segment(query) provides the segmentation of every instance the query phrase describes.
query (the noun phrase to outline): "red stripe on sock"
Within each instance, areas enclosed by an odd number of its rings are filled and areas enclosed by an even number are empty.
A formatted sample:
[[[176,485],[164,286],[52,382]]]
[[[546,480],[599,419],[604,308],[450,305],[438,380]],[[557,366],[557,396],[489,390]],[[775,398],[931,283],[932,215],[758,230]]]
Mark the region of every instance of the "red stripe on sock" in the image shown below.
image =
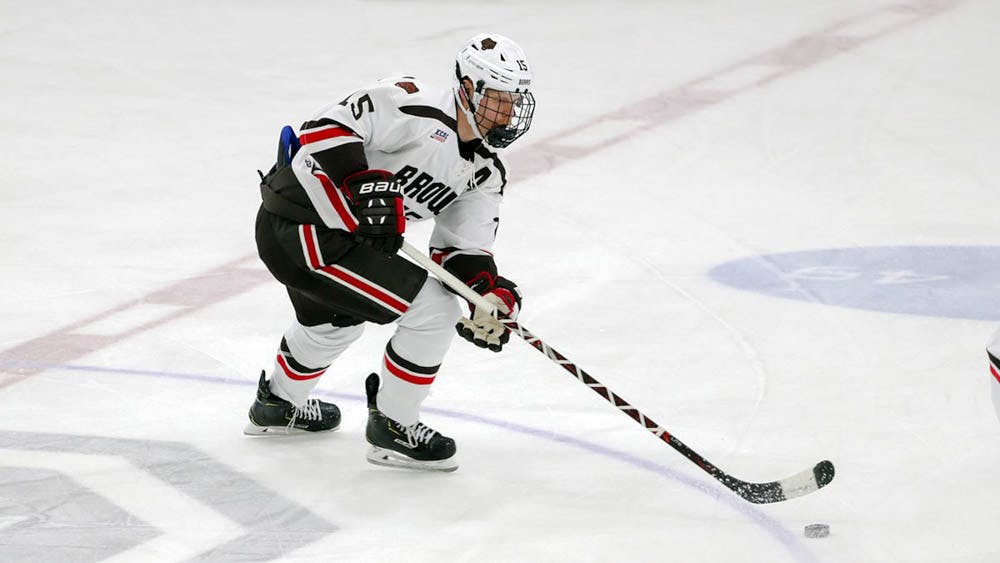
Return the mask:
[[[989,369],[990,367],[990,371],[995,378],[1000,384],[1000,372],[999,374],[996,368],[996,367],[991,364],[990,363]]]
[[[406,371],[392,363],[387,355],[384,359],[385,366],[391,374],[407,382],[418,385],[429,385],[433,383],[435,376],[431,376],[419,375]]]
[[[326,370],[326,368],[312,374],[300,374],[291,369],[288,365],[283,355],[279,354],[277,356],[277,362],[287,377],[294,380],[299,381],[314,379],[322,375]]]

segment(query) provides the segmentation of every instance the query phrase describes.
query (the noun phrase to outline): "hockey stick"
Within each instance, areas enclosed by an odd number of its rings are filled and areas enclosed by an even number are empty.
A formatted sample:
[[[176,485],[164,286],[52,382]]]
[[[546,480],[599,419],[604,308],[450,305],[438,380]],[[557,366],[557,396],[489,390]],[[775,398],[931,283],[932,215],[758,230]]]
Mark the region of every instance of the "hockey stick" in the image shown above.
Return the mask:
[[[504,319],[502,323],[551,360],[561,366],[596,393],[641,425],[648,431],[669,445],[714,478],[747,501],[758,504],[778,502],[802,496],[818,490],[831,482],[835,473],[832,461],[824,460],[805,470],[781,480],[762,483],[749,482],[738,479],[721,470],[606,387],[515,321]],[[495,306],[467,286],[427,256],[405,241],[402,248],[403,252],[472,304],[497,314]]]

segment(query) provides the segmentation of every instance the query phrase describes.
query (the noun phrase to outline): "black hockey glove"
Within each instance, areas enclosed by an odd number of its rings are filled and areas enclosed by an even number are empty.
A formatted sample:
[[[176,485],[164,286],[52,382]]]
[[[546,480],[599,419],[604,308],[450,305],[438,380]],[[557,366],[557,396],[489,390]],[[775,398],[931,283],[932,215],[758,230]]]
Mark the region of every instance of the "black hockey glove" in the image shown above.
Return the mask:
[[[473,306],[470,318],[461,317],[455,327],[460,336],[480,347],[487,348],[495,352],[501,351],[503,346],[509,341],[510,331],[500,320],[494,317],[487,311]],[[503,318],[516,320],[521,304],[521,294],[515,283],[505,278],[498,276],[489,287],[483,287],[482,278],[470,286],[477,290],[490,302],[495,306]]]
[[[395,254],[402,246],[406,222],[400,184],[392,173],[384,170],[366,170],[349,175],[345,178],[342,189],[350,200],[358,218],[358,225],[354,232],[355,240],[388,254]]]

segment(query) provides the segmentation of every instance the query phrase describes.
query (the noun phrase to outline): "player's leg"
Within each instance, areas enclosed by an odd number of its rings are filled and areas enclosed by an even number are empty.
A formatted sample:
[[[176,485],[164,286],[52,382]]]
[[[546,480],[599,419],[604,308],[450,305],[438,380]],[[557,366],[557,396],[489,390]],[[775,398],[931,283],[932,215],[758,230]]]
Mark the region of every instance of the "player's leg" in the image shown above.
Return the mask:
[[[989,378],[993,401],[998,420],[1000,420],[1000,328],[992,336],[987,346]]]
[[[372,445],[368,454],[369,461],[378,464],[405,467],[448,471],[456,469],[454,441],[419,421],[419,407],[426,398],[454,335],[454,326],[461,313],[456,297],[445,289],[436,279],[428,278],[406,313],[398,319],[396,332],[387,344],[381,367],[381,379],[373,373],[366,382],[369,405],[369,420],[365,436]]]
[[[300,248],[299,226],[260,209],[257,217],[256,238],[260,257],[278,281],[285,285],[297,319],[285,332],[281,340],[269,378],[261,371],[257,392],[248,414],[249,422],[243,431],[249,435],[265,435],[336,430],[340,425],[339,407],[331,403],[308,397],[330,365],[363,331],[361,321],[338,314],[322,301],[311,297],[314,292],[323,290],[311,278]]]
[[[334,430],[339,427],[340,413],[337,405],[308,397],[327,369],[342,352],[363,333],[363,325],[341,327],[329,323],[313,326],[305,326],[296,321],[285,333],[281,341],[270,378],[266,380],[262,371],[259,383],[257,396],[249,412],[250,423],[245,427],[245,434],[256,435],[276,433],[312,432]]]
[[[251,408],[247,433],[260,434],[285,429],[292,431],[315,431],[335,429],[339,423],[339,410],[332,404],[308,398],[310,393],[335,359],[361,335],[363,321],[389,323],[405,312],[426,278],[426,272],[401,257],[389,257],[354,242],[348,233],[298,224],[262,210],[258,214],[257,241],[260,257],[277,280],[285,285],[296,315],[296,322],[286,331],[278,350],[270,380],[261,376],[256,400]]]

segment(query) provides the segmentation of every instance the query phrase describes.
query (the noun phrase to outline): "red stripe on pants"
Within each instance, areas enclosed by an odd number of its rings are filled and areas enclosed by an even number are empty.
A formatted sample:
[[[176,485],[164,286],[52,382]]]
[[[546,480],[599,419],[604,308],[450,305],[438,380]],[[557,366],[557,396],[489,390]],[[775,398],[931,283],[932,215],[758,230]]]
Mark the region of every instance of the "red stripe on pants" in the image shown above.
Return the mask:
[[[306,243],[306,248],[310,264],[309,264],[312,269],[317,269],[322,266],[318,256],[318,243],[314,236],[314,226],[307,224],[303,224],[302,227],[304,236]]]
[[[348,270],[340,269],[330,266],[324,266],[317,269],[341,280],[389,308],[401,314],[408,310],[408,305],[370,285],[363,279],[352,276]]]

